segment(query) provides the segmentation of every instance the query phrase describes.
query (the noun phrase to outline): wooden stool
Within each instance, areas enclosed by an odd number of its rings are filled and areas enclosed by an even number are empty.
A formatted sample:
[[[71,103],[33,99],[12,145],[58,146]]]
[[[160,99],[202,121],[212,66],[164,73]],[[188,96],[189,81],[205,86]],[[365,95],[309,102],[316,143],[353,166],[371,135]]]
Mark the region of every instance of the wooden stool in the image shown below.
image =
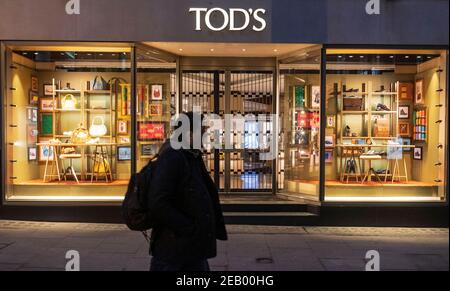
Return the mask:
[[[44,174],[43,182],[45,183],[48,177],[49,179],[50,177],[50,183],[52,177],[58,177],[58,181],[61,181],[61,179],[59,167],[59,163],[57,151],[57,147],[49,144],[50,145],[46,145],[43,147],[48,147],[49,152],[47,156]],[[50,173],[48,172],[49,164],[50,162],[51,164]],[[50,158],[52,152],[53,154],[53,158],[51,161]],[[56,166],[56,170],[57,174],[53,174],[55,169],[54,169]]]
[[[402,160],[404,171],[404,175],[401,175],[400,171],[401,165],[400,167],[399,159],[389,160],[388,161],[387,170],[386,168],[385,182],[387,182],[388,173],[390,168],[391,168],[391,163],[393,163],[392,179],[392,183],[394,183],[397,179],[399,183],[403,177],[407,183],[409,181],[408,177],[408,173],[405,159],[403,153],[402,154]]]
[[[113,178],[110,164],[107,162],[109,157],[106,146],[102,146],[96,145],[94,152],[94,161],[91,178],[91,183],[94,183],[94,177],[97,182],[100,175],[100,166],[103,166],[104,172],[104,176],[107,182],[113,181]]]
[[[79,183],[79,181],[76,173],[73,166],[73,159],[81,159],[82,155],[80,154],[61,154],[60,157],[61,160],[63,165],[64,171],[63,177],[64,175],[64,180],[67,181],[67,173],[68,173],[74,177],[74,178],[78,185]],[[68,159],[69,161],[69,167],[65,169],[64,160]]]
[[[372,161],[377,160],[381,160],[382,158],[382,156],[378,155],[361,155],[360,158],[363,161],[368,161],[369,163],[369,168],[364,177],[362,181],[363,185],[366,179],[370,182],[371,181],[372,181],[371,177],[373,173],[381,184],[382,182],[377,172],[372,168]]]

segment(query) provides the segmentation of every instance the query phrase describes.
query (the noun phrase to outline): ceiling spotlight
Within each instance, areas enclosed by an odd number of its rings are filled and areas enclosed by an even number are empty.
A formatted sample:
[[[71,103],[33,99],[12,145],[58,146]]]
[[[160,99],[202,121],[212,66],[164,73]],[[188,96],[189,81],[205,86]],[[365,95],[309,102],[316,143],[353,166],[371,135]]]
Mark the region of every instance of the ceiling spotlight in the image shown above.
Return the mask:
[[[246,49],[244,48],[241,50],[244,52],[246,52]]]
[[[182,51],[184,50],[181,48],[179,48],[180,53]]]
[[[431,56],[426,57],[429,59],[431,59]]]
[[[378,55],[377,54],[376,58],[379,59],[382,57]]]
[[[365,57],[364,56],[360,56],[361,59]]]
[[[33,54],[37,55],[40,53],[36,52]]]
[[[395,57],[392,55],[389,57],[392,59]]]
[[[23,52],[23,55],[28,55],[28,53],[27,52]]]
[[[103,53],[100,53],[99,56],[103,56]]]
[[[350,54],[349,58],[353,58],[352,54],[351,56]]]
[[[423,57],[421,56],[417,56],[417,59],[421,59]]]
[[[117,55],[114,53],[111,55],[114,57]]]
[[[409,59],[409,56],[405,56],[405,59]]]
[[[278,52],[278,49],[275,49],[272,51],[277,52]]]
[[[214,52],[214,49],[212,48],[209,50],[212,52]]]
[[[339,54],[338,58],[342,58],[341,54],[340,56]]]

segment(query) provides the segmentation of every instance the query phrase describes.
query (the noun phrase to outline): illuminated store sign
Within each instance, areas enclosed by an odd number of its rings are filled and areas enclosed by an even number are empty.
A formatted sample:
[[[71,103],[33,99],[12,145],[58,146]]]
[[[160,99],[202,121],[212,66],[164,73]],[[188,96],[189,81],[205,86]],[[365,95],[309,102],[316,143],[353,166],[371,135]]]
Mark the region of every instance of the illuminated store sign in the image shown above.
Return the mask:
[[[250,26],[253,31],[259,32],[264,31],[267,26],[267,22],[263,17],[266,13],[266,9],[251,9],[231,8],[227,10],[220,8],[214,8],[210,9],[206,8],[190,8],[189,13],[195,13],[196,22],[195,23],[195,31],[202,31],[204,27],[203,22],[207,28],[212,31],[221,31],[225,30],[234,31],[241,31],[246,29]],[[212,24],[210,20],[214,17],[220,17],[224,20],[219,24]],[[238,16],[244,18],[244,23],[239,25],[235,22]]]

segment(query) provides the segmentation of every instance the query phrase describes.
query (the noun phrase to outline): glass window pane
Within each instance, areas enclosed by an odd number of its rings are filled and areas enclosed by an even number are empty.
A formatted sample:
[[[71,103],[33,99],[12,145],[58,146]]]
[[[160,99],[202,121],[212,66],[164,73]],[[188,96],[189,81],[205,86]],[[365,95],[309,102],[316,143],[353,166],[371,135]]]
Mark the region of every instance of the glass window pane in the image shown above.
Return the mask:
[[[129,91],[124,90],[122,85],[130,82],[130,49],[127,45],[107,44],[99,46],[86,43],[81,46],[69,46],[56,43],[49,45],[23,45],[19,43],[7,48],[7,88],[12,88],[7,92],[5,111],[7,128],[5,133],[6,137],[7,172],[6,179],[7,189],[6,198],[10,201],[77,201],[82,200],[97,201],[119,201],[123,198],[130,175],[130,151],[125,149],[130,147],[130,140],[122,140],[122,136],[117,133],[118,103],[124,95],[129,96]]]
[[[447,101],[446,80],[446,52],[430,50],[339,50],[328,49],[327,54],[327,88],[326,175],[326,201],[441,201],[445,199],[444,185],[446,128]]]

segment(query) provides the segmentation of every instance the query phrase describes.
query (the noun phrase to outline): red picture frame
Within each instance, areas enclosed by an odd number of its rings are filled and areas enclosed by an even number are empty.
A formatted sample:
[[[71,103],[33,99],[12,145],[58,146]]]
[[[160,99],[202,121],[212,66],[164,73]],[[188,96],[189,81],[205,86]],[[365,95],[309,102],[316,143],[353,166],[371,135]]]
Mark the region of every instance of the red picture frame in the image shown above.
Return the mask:
[[[166,129],[166,123],[164,122],[138,122],[138,140],[141,141],[162,141],[165,139]]]

